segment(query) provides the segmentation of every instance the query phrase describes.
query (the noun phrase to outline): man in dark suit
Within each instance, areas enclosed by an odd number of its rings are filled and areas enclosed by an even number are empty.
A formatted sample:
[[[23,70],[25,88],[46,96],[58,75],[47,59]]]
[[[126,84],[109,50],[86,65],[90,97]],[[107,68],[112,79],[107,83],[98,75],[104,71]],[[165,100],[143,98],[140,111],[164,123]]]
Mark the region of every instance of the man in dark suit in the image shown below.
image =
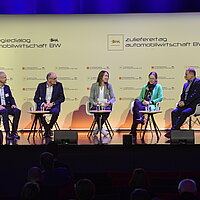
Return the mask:
[[[6,133],[6,139],[14,139],[14,138],[18,139],[20,138],[17,134],[18,125],[21,113],[21,110],[18,109],[15,102],[14,97],[13,97],[9,86],[7,84],[6,86],[7,77],[5,73],[4,72],[0,72],[0,115],[2,115],[4,128]],[[12,131],[13,132],[10,132],[9,121],[8,115],[12,115],[13,116]]]
[[[59,82],[57,82],[57,77],[55,73],[51,72],[49,72],[46,77],[47,81],[39,84],[35,93],[34,100],[34,101],[37,105],[37,110],[43,110],[41,109],[48,110],[49,110],[52,115],[49,124],[46,121],[43,115],[40,115],[40,118],[45,130],[45,136],[50,136],[51,132],[51,129],[57,120],[58,118],[61,107],[61,103],[64,102],[65,98],[62,84]]]
[[[172,126],[171,130],[179,130],[181,126],[182,126],[186,119],[188,117],[195,112],[196,105],[200,103],[200,79],[196,78],[196,72],[194,68],[187,68],[185,72],[185,80],[188,81],[184,84],[180,100],[177,105],[177,108],[173,110],[171,114]],[[165,137],[169,138],[171,137],[170,132],[169,132],[165,134]]]

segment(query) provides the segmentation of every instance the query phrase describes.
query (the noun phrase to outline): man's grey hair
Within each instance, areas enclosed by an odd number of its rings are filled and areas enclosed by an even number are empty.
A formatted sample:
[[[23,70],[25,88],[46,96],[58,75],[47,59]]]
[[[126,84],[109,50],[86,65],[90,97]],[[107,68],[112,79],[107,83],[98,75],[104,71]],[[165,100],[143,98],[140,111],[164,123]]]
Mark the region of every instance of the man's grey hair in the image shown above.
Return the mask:
[[[47,81],[51,75],[55,73],[53,72],[49,72],[48,74],[47,72],[46,79]]]

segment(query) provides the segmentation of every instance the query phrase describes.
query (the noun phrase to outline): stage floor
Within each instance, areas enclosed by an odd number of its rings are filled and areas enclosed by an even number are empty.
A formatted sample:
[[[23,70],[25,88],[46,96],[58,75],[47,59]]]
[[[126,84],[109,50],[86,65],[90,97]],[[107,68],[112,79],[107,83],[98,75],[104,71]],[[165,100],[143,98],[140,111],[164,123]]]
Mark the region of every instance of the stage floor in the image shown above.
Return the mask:
[[[114,131],[114,135],[112,139],[108,136],[102,136],[101,141],[100,143],[100,139],[99,135],[95,136],[91,136],[90,138],[87,137],[88,131],[77,131],[78,133],[78,145],[91,145],[98,144],[117,145],[122,145],[123,143],[123,135],[129,133],[129,131]],[[41,145],[46,144],[50,141],[54,141],[54,135],[50,138],[44,138],[38,133],[37,133],[34,138],[31,134],[29,141],[27,140],[29,133],[29,131],[25,131],[23,132],[19,132],[20,139],[18,140],[5,140],[5,133],[3,133],[3,145],[7,144],[8,145]],[[140,131],[138,131],[137,140],[137,144],[164,144],[168,145],[170,144],[169,140],[163,135],[167,132],[165,131],[161,131],[161,136],[158,142],[157,143],[157,138],[155,132],[146,131],[144,142],[143,143],[141,139],[142,133],[140,136]],[[194,133],[195,139],[194,143],[196,144],[200,144],[200,130],[195,130]]]

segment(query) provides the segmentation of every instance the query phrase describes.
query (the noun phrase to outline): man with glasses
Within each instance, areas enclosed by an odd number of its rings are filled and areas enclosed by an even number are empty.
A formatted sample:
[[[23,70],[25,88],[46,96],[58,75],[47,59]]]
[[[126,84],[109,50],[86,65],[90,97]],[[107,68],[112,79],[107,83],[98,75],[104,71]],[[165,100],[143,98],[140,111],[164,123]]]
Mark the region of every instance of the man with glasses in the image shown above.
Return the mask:
[[[58,118],[61,107],[61,103],[63,103],[65,99],[63,88],[62,84],[59,82],[57,82],[57,77],[55,73],[53,72],[49,72],[46,77],[46,80],[48,81],[39,84],[35,93],[34,100],[34,101],[37,105],[37,110],[45,110],[50,111],[50,114],[52,114],[51,118],[49,123],[47,123],[43,115],[40,115],[40,118],[45,130],[45,136],[48,137],[51,135],[51,130],[53,126],[56,122]]]

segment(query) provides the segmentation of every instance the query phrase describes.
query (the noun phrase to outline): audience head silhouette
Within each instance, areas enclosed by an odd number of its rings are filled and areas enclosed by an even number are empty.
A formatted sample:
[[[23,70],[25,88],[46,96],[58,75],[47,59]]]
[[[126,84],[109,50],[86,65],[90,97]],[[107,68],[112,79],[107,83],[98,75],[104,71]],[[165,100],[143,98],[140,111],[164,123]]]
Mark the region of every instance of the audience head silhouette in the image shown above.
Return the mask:
[[[37,182],[41,182],[42,178],[42,176],[41,169],[38,167],[33,167],[29,169],[28,172],[28,178],[27,176],[28,181]]]
[[[185,193],[185,192],[189,193],[193,193],[193,194],[197,192],[197,189],[195,181],[191,179],[184,179],[179,183],[178,188],[179,193]]]
[[[39,200],[40,198],[40,188],[38,183],[34,182],[27,182],[23,187],[21,192],[20,199],[21,200]]]
[[[129,185],[131,188],[133,190],[137,188],[146,189],[148,190],[149,188],[149,183],[148,178],[144,169],[140,168],[135,168],[137,169],[134,169],[132,176],[129,182]]]
[[[93,182],[91,180],[87,179],[80,179],[75,185],[75,190],[76,196],[78,200],[90,200],[94,199],[95,193],[95,186]]]
[[[43,152],[40,156],[40,163],[42,168],[47,171],[48,170],[52,170],[54,166],[54,157],[52,153],[47,152]]]
[[[138,188],[139,189],[135,189],[131,194],[131,195],[130,199],[133,200],[151,200],[151,197],[148,191],[144,189]]]

